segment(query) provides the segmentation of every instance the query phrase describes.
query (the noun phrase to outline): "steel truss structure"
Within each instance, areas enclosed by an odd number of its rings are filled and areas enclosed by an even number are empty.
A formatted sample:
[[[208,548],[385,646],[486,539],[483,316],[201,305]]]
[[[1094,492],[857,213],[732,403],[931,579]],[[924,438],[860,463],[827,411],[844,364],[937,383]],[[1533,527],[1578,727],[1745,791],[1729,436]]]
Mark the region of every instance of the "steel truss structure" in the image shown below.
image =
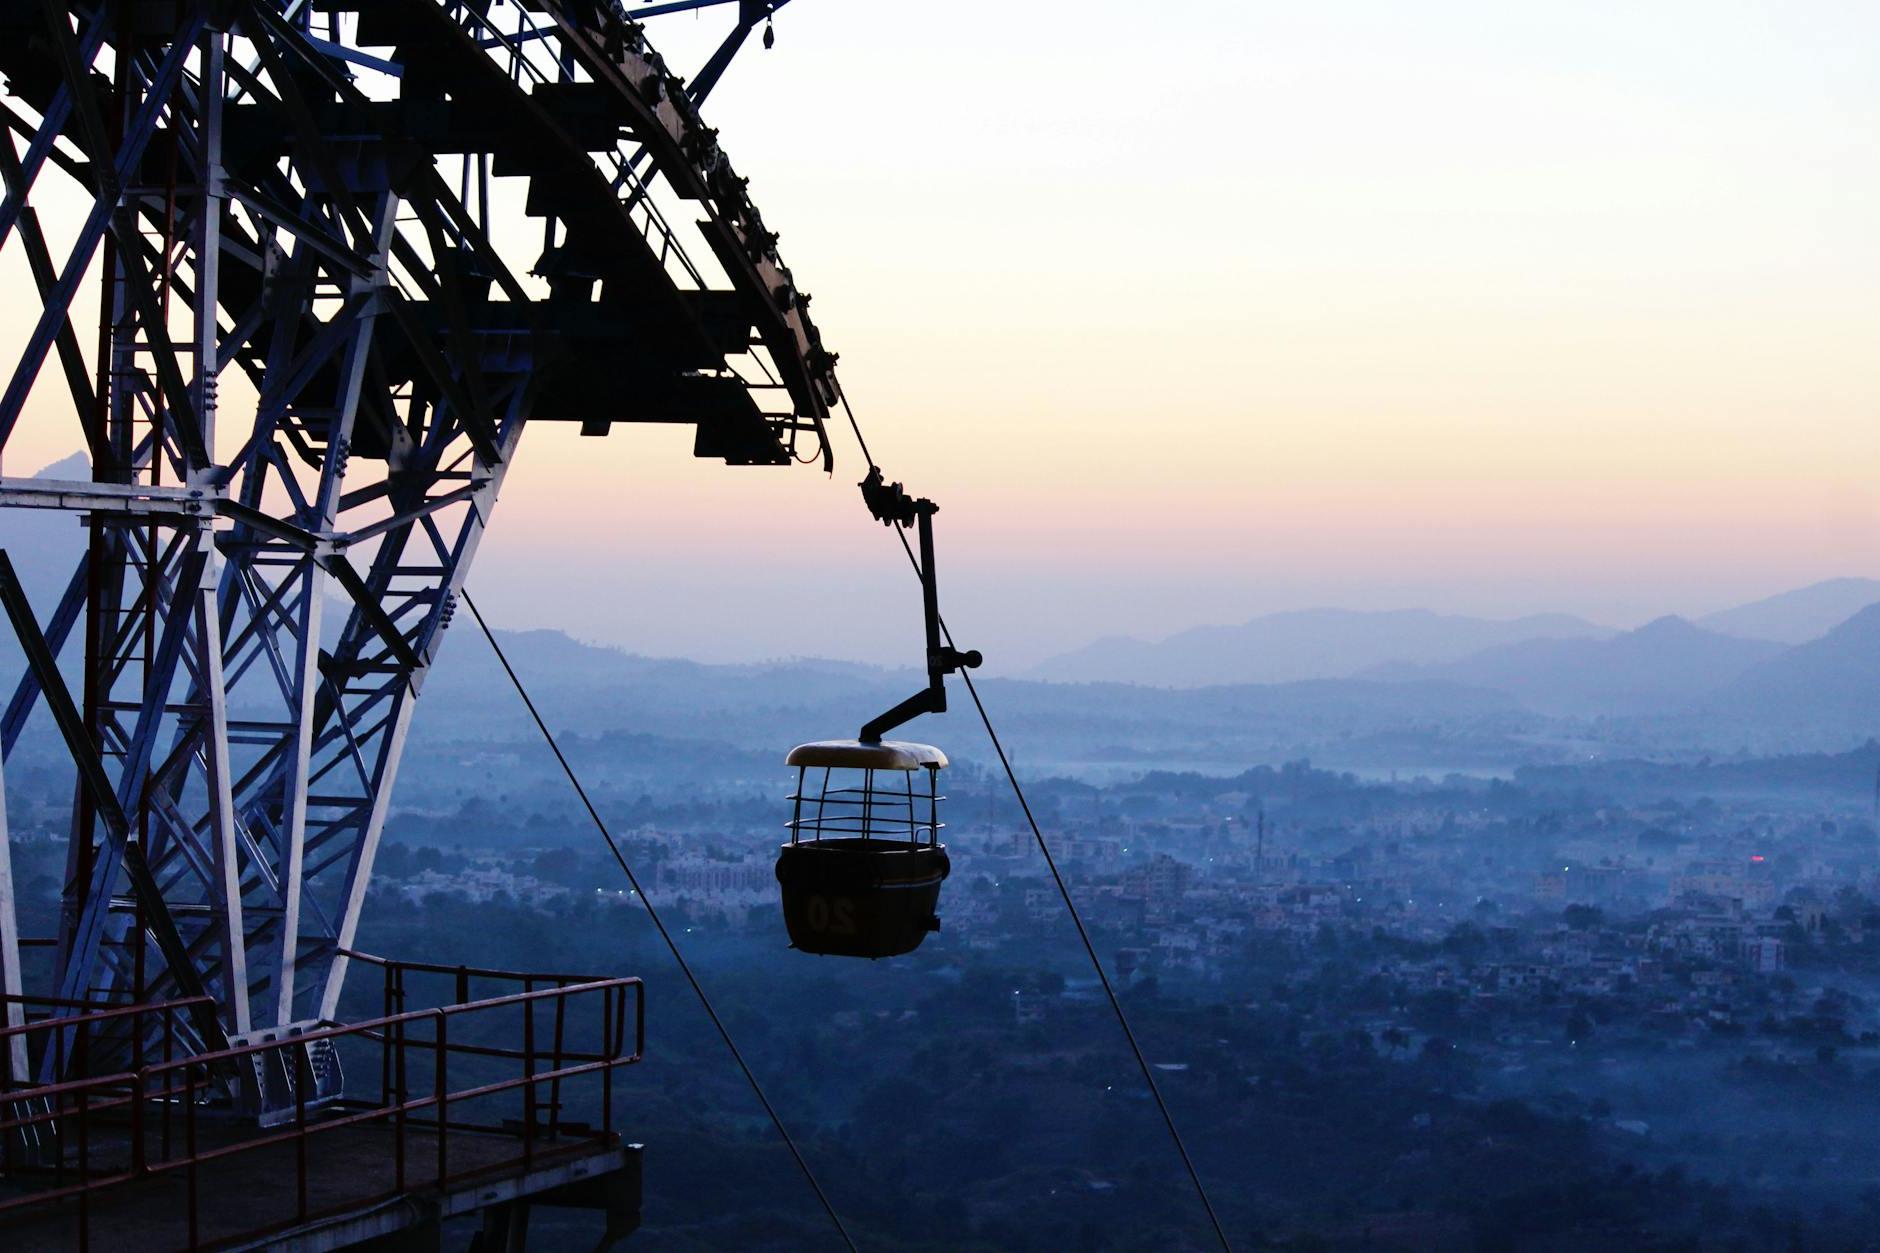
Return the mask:
[[[823,424],[837,397],[833,361],[746,190],[696,109],[747,35],[780,4],[739,0],[733,33],[688,85],[617,6],[576,0],[0,0],[1,246],[23,251],[39,311],[24,342],[0,346],[0,452],[28,406],[69,411],[90,457],[91,482],[0,478],[0,505],[76,512],[88,549],[57,604],[33,606],[2,561],[0,597],[29,664],[0,721],[0,747],[9,753],[42,701],[78,767],[55,987],[38,992],[76,1002],[207,993],[214,1005],[193,1024],[202,1048],[257,1030],[334,1017],[411,717],[527,423],[564,420],[598,436],[618,421],[693,424],[696,454],[742,465],[829,459]],[[19,939],[0,809],[0,991],[20,995]],[[57,253],[34,196],[55,179],[81,188],[87,211]],[[100,293],[96,334],[75,324],[75,298],[87,287]],[[650,16],[712,1],[642,8]]]

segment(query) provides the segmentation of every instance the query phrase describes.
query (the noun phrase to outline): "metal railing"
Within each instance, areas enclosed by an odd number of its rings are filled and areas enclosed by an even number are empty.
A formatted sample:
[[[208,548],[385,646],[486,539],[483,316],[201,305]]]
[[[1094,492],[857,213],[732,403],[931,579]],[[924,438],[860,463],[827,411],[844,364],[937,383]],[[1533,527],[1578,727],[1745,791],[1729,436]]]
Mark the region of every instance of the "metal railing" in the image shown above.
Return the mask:
[[[614,1132],[614,1071],[641,1060],[644,1049],[644,999],[640,979],[524,974],[395,962],[351,952],[348,956],[385,967],[388,987],[404,988],[411,974],[447,971],[464,979],[499,978],[525,985],[521,992],[390,1013],[350,1025],[322,1027],[208,1053],[167,1058],[127,1071],[12,1089],[0,1095],[0,1141],[9,1147],[0,1171],[14,1196],[0,1195],[0,1226],[25,1217],[24,1212],[62,1204],[75,1210],[78,1248],[89,1249],[100,1194],[166,1176],[185,1180],[185,1246],[267,1233],[329,1214],[383,1202],[418,1188],[436,1188],[617,1142]],[[278,1219],[235,1232],[204,1218],[203,1178],[241,1155],[292,1153],[294,1193],[277,1207]],[[346,1195],[338,1204],[314,1205],[311,1185],[323,1139],[362,1126],[384,1129],[374,1151],[389,1151],[390,1185]],[[343,1047],[380,1061],[377,1099],[343,1099],[325,1108],[309,1108],[317,1050],[336,1056]],[[157,1013],[165,1021],[197,1003],[186,1001],[121,1008],[29,1024],[0,1035],[0,1043],[19,1032],[89,1033],[105,1023]],[[253,1077],[263,1065],[279,1065],[292,1091],[292,1119],[265,1130],[256,1124]],[[566,1085],[589,1078],[599,1082],[598,1125],[564,1117]],[[493,1123],[470,1121],[471,1106],[511,1094],[520,1101],[520,1118]],[[480,1150],[467,1162],[452,1162],[453,1133],[484,1133]],[[502,1020],[520,1017],[520,1041],[504,1036]]]
[[[786,797],[792,804],[792,818],[785,824],[793,843],[838,838],[892,841],[912,846],[936,844],[945,824],[938,819],[938,804],[946,798],[937,792],[937,771],[929,769],[928,787],[923,791],[915,790],[912,772],[825,768],[820,785],[810,786],[807,767],[799,767],[796,789]],[[846,776],[862,774],[861,786],[831,786],[836,769]],[[902,787],[881,786],[876,775],[903,774]]]
[[[120,1040],[135,1069],[143,1066],[153,1050],[165,1061],[197,1047],[198,1038],[186,1016],[214,1006],[212,999],[206,996],[127,1004],[8,994],[0,997],[0,1007],[22,1006],[24,1023],[6,1027],[0,1013],[0,1094],[38,1083],[34,1075],[62,1074],[68,1078],[84,1078],[94,1043]],[[0,1166],[4,1165],[5,1144],[0,1144]]]

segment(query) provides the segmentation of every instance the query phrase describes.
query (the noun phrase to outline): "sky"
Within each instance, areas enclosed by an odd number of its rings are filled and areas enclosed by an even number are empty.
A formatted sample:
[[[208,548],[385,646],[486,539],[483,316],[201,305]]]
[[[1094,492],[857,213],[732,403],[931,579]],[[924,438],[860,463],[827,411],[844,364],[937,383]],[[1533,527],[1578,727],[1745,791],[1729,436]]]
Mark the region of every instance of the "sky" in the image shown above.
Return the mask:
[[[1624,627],[1671,611],[1695,615],[1829,576],[1880,573],[1873,467],[1880,448],[1880,164],[1880,9],[1857,3],[1204,3],[948,6],[797,0],[778,15],[776,49],[748,48],[705,108],[806,291],[877,458],[892,477],[939,501],[941,599],[958,637],[1007,673],[1105,634],[1158,635],[1291,607],[1428,608],[1500,616],[1561,609]],[[730,661],[809,655],[919,664],[918,597],[896,546],[867,516],[854,487],[866,466],[843,436],[835,475],[695,462],[686,430],[618,428],[604,441],[545,424],[528,431],[471,582],[490,617],[644,651]],[[681,69],[697,64],[729,20],[710,12],[652,21],[648,34]],[[46,419],[21,430],[5,466],[17,474],[72,451],[67,426]],[[0,282],[14,289],[21,272],[16,246],[0,257]]]

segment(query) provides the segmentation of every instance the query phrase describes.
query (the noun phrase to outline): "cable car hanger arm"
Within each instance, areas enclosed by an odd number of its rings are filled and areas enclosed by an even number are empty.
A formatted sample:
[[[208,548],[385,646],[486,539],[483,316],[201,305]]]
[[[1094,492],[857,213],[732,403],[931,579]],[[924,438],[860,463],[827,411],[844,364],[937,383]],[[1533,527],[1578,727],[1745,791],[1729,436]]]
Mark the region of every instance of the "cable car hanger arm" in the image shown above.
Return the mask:
[[[927,652],[928,686],[867,723],[857,736],[862,743],[879,743],[884,734],[924,713],[945,713],[947,706],[944,677],[961,669],[978,667],[984,659],[978,650],[959,651],[943,640],[938,608],[932,518],[938,507],[932,500],[910,498],[900,483],[886,484],[879,468],[873,466],[860,486],[871,514],[885,525],[911,527],[917,529]]]

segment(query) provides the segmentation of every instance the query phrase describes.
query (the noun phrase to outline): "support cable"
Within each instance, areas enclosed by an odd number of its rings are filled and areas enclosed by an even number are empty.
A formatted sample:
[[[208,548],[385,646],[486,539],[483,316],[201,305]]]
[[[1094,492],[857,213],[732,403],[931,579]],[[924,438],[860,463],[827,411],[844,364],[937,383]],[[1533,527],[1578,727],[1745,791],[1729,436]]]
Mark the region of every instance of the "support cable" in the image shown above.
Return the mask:
[[[1068,886],[1054,858],[969,670],[957,671],[966,688],[1068,912],[1091,965],[1102,986],[1117,1021],[1222,1249],[1231,1253],[1232,1246],[1167,1103],[1162,1094],[1113,985],[1101,961]],[[862,454],[872,468],[874,463],[845,392],[837,392]],[[901,525],[892,528],[918,577],[922,568]],[[943,616],[939,625],[949,648],[955,644]]]
[[[476,605],[465,588],[460,594],[581,802],[646,911],[673,958],[783,1142],[850,1253],[858,1249],[843,1222],[715,1008],[713,1004],[615,840]]]

